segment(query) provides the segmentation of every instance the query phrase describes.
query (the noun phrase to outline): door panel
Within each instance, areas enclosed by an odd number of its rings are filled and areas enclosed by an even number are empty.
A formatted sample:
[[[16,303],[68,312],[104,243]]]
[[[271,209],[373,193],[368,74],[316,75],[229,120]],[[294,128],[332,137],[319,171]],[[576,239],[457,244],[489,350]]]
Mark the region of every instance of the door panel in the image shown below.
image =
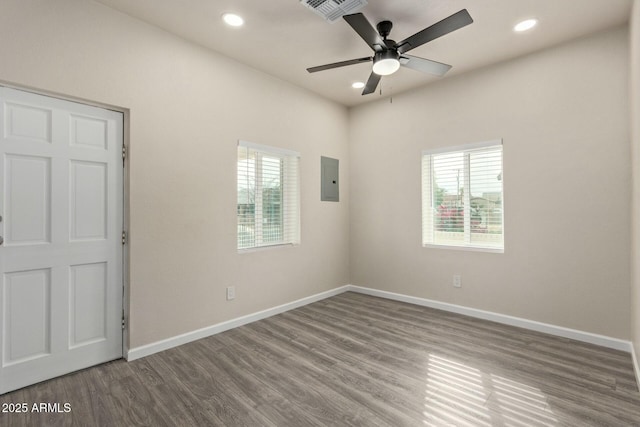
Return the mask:
[[[72,145],[88,147],[105,150],[108,149],[108,121],[96,119],[95,118],[72,115],[71,118],[71,136],[70,140]]]
[[[70,334],[70,345],[73,348],[107,339],[106,314],[108,310],[107,291],[107,263],[88,264],[71,266],[70,275],[70,323],[71,327]]]
[[[18,139],[29,141],[51,143],[51,131],[52,111],[49,109],[39,108],[34,106],[6,103],[6,120],[5,135],[7,138]]]
[[[70,209],[71,220],[70,225],[70,241],[87,240],[101,240],[106,238],[107,226],[108,199],[107,194],[107,163],[71,161],[70,166],[70,196],[71,200]]]
[[[5,364],[10,365],[26,361],[46,355],[50,352],[50,298],[51,278],[49,269],[27,271],[10,273],[5,276],[4,289],[5,302],[4,307],[6,319],[3,336],[9,338],[6,343],[4,359]]]
[[[1,337],[0,394],[40,381],[100,363],[122,357],[122,252],[121,235],[123,223],[122,200],[122,113],[0,87],[0,188],[4,194],[0,199],[0,235],[5,239],[0,248],[0,325]]]
[[[5,245],[50,243],[51,208],[50,203],[51,179],[49,158],[18,155],[5,155],[5,193],[8,206],[6,213],[6,232],[4,237]]]

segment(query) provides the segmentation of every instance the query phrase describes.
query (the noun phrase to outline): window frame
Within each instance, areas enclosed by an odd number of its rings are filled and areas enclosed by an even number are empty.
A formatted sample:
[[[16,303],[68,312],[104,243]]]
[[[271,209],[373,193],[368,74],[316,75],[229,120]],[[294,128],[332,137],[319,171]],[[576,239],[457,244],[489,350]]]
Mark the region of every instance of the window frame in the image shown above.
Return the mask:
[[[236,152],[236,245],[238,253],[248,252],[270,248],[295,245],[300,244],[300,153],[295,151],[282,148],[258,144],[238,139]],[[265,242],[265,237],[263,233],[263,222],[257,221],[256,218],[263,218],[263,164],[262,159],[265,157],[280,159],[281,213],[282,240],[272,242]],[[241,161],[240,157],[241,149],[245,149],[247,155],[251,152],[255,153],[253,183],[255,192],[253,213],[254,223],[254,240],[252,246],[241,246],[240,232],[241,218],[239,211]],[[247,181],[251,177],[247,173]]]
[[[422,200],[421,204],[422,212],[422,246],[426,248],[433,248],[496,253],[504,253],[505,247],[504,206],[504,152],[502,139],[493,140],[456,146],[431,149],[422,151],[421,160]],[[499,245],[490,245],[471,242],[471,200],[472,196],[470,191],[472,178],[470,172],[471,168],[470,161],[471,153],[499,148],[500,154],[500,180],[502,184],[501,189],[501,241]],[[448,154],[452,154],[462,153],[464,173],[463,186],[463,213],[464,239],[462,244],[442,243],[436,243],[434,238],[435,228],[435,216],[433,178],[433,156]],[[429,156],[429,166],[427,171],[425,166],[425,156]]]

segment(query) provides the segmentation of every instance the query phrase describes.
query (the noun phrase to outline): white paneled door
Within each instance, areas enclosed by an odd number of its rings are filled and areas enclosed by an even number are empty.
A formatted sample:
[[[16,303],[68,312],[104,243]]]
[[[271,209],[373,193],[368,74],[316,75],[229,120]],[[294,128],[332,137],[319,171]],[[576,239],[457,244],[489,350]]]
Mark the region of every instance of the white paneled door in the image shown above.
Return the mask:
[[[121,113],[7,88],[0,86],[0,234],[2,242],[0,246],[0,394],[90,366],[122,357],[122,301],[123,289],[122,266],[123,194],[123,117]]]

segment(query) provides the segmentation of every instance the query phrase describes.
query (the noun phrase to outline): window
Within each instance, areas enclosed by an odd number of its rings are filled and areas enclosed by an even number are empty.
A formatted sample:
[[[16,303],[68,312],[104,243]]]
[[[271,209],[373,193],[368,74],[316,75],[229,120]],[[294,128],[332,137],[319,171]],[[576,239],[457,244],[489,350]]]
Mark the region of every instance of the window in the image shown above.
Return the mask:
[[[503,227],[502,141],[476,144],[443,150],[425,151],[422,157],[422,198],[423,246],[431,245],[486,249],[502,252],[504,248]]]
[[[299,154],[292,151],[239,141],[238,145],[237,160],[237,245],[239,250],[267,246],[287,244],[295,244],[300,242],[299,210]]]

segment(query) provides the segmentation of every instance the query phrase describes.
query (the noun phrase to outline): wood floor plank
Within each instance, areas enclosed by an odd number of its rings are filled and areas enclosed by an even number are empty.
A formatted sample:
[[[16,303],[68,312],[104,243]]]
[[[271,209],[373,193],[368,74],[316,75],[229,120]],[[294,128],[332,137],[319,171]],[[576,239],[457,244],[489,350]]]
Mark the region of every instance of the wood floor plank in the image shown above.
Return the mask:
[[[179,348],[172,349],[161,355],[155,355],[157,365],[161,367],[166,376],[172,380],[169,390],[173,389],[173,394],[184,396],[186,409],[209,415],[211,425],[222,425],[226,423],[239,426],[273,425],[255,414],[255,404],[251,396],[245,395],[230,382],[226,382],[219,376],[213,377],[213,372],[201,368],[193,359],[193,351],[188,350],[194,347],[193,343],[186,345],[187,349]]]
[[[510,426],[514,427],[551,426],[640,426],[640,399],[630,354],[444,311],[353,293],[346,293],[133,362],[115,361],[0,396],[0,403],[70,403],[71,413],[0,413],[0,427],[65,426],[331,426]]]
[[[268,399],[264,399],[258,406],[259,410],[265,412],[266,416],[273,418],[274,425],[290,424],[309,425],[324,425],[339,424],[340,420],[332,409],[331,390],[324,390],[321,385],[310,382],[303,384],[296,375],[300,371],[291,363],[287,363],[287,369],[282,370],[282,363],[286,363],[284,359],[279,363],[264,357],[255,346],[248,358],[245,352],[240,353],[222,350],[220,359],[228,367],[241,367],[237,371],[237,375],[242,377],[247,382],[246,386],[253,388],[258,385],[270,392]],[[295,405],[290,404],[295,401]]]

